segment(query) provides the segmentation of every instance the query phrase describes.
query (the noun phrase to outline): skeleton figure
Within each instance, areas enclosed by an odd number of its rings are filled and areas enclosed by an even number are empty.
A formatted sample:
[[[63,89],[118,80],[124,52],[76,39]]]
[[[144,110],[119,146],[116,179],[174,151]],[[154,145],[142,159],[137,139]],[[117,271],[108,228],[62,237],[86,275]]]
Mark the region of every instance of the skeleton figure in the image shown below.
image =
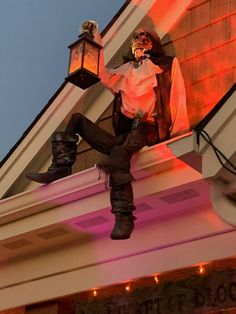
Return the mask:
[[[55,132],[52,137],[52,149],[53,157],[51,165],[46,173],[31,173],[27,175],[28,178],[37,182],[46,184],[71,174],[71,168],[76,158],[76,145],[79,135],[95,149],[108,156],[96,165],[109,175],[111,211],[115,216],[115,224],[110,237],[115,240],[128,239],[133,231],[135,218],[133,214],[135,209],[132,185],[132,177],[130,171],[130,161],[133,153],[145,146],[153,145],[190,130],[187,116],[185,100],[185,88],[178,61],[176,58],[164,56],[160,40],[157,34],[153,31],[142,28],[134,32],[131,41],[130,50],[123,65],[115,69],[108,69],[104,64],[101,53],[100,70],[101,82],[114,94],[113,113],[113,125],[115,136],[102,129],[79,113],[73,114],[64,132]],[[89,21],[84,27],[91,29]],[[94,37],[99,40],[98,31]]]

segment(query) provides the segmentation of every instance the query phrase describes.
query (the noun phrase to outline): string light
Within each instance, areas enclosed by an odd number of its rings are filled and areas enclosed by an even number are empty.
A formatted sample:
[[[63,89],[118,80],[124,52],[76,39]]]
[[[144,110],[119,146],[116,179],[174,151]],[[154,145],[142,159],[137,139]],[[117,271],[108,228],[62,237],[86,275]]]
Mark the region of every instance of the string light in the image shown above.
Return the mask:
[[[156,276],[155,274],[154,279],[157,285],[159,282],[159,280],[157,274]]]
[[[205,273],[205,269],[204,266],[200,265],[199,268],[199,272],[200,274],[204,274]]]
[[[199,265],[198,268],[198,272],[201,276],[202,275],[206,272],[206,267],[203,265]],[[154,275],[153,273],[152,277],[148,277],[151,279],[155,281],[156,285],[160,284],[159,283],[159,276],[158,274]],[[129,293],[131,290],[131,283],[127,283],[124,288],[127,293]],[[92,289],[92,293],[94,297],[97,297],[98,295],[98,291],[94,289],[93,291]]]
[[[125,289],[128,293],[130,290],[130,285],[126,285]]]

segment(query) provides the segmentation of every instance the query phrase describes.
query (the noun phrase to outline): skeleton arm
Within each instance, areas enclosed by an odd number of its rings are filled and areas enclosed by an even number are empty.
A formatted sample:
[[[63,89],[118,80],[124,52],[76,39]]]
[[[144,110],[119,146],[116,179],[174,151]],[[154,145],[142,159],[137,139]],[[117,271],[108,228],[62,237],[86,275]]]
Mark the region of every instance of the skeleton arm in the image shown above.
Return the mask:
[[[110,69],[105,66],[104,55],[104,53],[103,48],[100,52],[99,69],[99,76],[103,85],[109,89],[112,93],[116,93],[115,92],[113,88],[115,85],[120,79],[120,75],[114,73],[114,70]],[[102,46],[102,39],[100,34],[98,30],[97,29],[94,33],[94,40],[99,44]]]

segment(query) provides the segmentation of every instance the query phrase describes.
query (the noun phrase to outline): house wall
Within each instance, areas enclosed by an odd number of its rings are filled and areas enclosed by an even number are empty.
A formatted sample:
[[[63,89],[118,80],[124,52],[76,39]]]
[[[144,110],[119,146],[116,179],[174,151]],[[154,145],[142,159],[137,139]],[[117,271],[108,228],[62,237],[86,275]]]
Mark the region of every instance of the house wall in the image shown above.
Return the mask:
[[[236,59],[234,56],[236,48],[236,0],[194,0],[179,21],[174,27],[163,39],[164,50],[167,55],[177,56],[181,63],[181,68],[183,73],[186,86],[188,114],[192,128],[207,114],[234,83],[236,76]]]
[[[164,50],[166,55],[175,56],[179,59],[185,82],[186,87],[187,105],[188,114],[190,122],[192,128],[208,113],[234,83],[236,76],[236,60],[235,56],[236,46],[236,0],[193,0],[188,8],[176,24],[162,40]],[[84,141],[79,147],[79,155],[76,163],[74,167],[74,173],[91,167],[99,161],[101,154],[90,148]],[[111,119],[111,105],[101,117],[98,122],[99,125],[107,130],[112,132]]]

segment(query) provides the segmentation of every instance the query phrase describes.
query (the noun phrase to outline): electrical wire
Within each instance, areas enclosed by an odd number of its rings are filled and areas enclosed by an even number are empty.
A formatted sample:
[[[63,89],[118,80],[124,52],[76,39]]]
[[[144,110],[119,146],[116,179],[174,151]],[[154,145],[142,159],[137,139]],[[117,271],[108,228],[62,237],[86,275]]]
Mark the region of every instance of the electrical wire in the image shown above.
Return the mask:
[[[198,137],[200,135],[212,148],[218,160],[223,167],[228,171],[234,175],[236,175],[236,167],[213,143],[211,138],[209,134],[204,130],[197,130],[197,133]],[[232,169],[231,169],[223,163],[226,161]]]

